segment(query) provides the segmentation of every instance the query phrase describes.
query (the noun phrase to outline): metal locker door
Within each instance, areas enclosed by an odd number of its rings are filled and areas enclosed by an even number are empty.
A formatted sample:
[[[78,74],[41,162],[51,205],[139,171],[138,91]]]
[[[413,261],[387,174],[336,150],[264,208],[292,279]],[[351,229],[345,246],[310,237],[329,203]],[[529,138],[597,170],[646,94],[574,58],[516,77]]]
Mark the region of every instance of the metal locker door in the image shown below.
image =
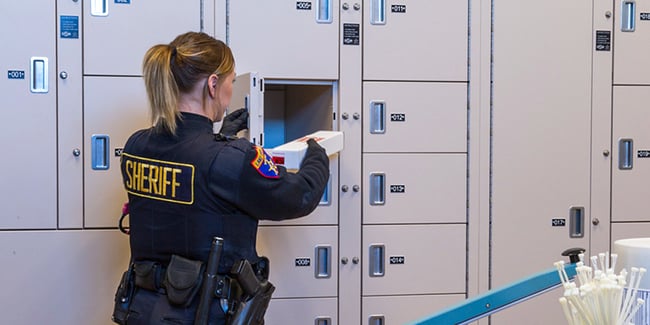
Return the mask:
[[[257,244],[258,253],[270,258],[271,271],[269,280],[276,286],[273,298],[298,298],[337,297],[338,259],[338,228],[334,226],[261,226],[259,230]]]
[[[363,34],[363,80],[414,80],[467,81],[468,61],[468,1],[446,1],[436,0],[430,1],[408,0],[397,1],[387,0],[372,0],[365,2]]]
[[[461,302],[465,299],[465,294],[451,294],[449,295],[428,295],[406,296],[370,297],[363,297],[362,310],[362,321],[361,325],[394,325],[410,323],[425,317],[445,308]]]
[[[260,146],[264,146],[264,82],[258,73],[245,73],[236,76],[236,81],[233,85],[233,89],[230,107],[229,111],[233,111],[241,108],[246,108],[249,112],[249,128],[240,132],[239,136],[248,138],[253,143]],[[215,132],[218,132],[221,126],[219,122],[215,124]]]
[[[229,2],[229,35],[228,42],[234,53],[240,71],[258,71],[268,78],[289,78],[338,80],[338,63],[339,21],[338,0],[291,1],[287,0],[277,1],[238,0]]]
[[[613,94],[613,153],[614,163],[612,167],[612,222],[627,221],[650,221],[650,214],[648,214],[646,205],[650,192],[648,188],[648,181],[650,177],[650,134],[647,127],[646,122],[650,120],[650,86],[615,86]]]
[[[616,0],[614,8],[615,12],[613,52],[614,62],[614,84],[650,84],[650,66],[648,63],[648,57],[650,57],[650,1],[646,0]]]
[[[0,171],[0,196],[8,203],[3,206],[3,216],[0,220],[0,229],[38,229],[55,228],[57,224],[57,129],[56,48],[56,13],[54,1],[1,1],[0,9],[4,17],[0,22],[4,47],[0,67],[5,75],[0,81],[3,98],[2,108],[4,124],[0,131],[0,143],[5,153]]]
[[[417,225],[371,225],[363,226],[363,240],[364,256],[362,266],[362,293],[363,297],[372,296],[428,294],[465,294],[466,264],[466,224],[451,224],[435,225],[419,224]]]
[[[298,299],[272,299],[264,318],[264,324],[269,325],[304,324],[308,325],[334,325],[338,324],[337,319],[337,312],[338,302],[336,298],[300,298]]]
[[[566,249],[574,247],[589,249],[591,225],[590,221],[591,139],[592,103],[593,3],[589,1],[566,1],[558,0],[530,3],[513,0],[494,0],[494,12],[499,14],[494,18],[492,120],[491,212],[491,288],[498,287],[550,268],[554,262],[564,259],[560,254]],[[515,324],[536,315],[531,324],[558,324],[566,322],[557,299],[562,295],[552,292],[492,315],[492,324]],[[540,310],[554,311],[540,314]]]
[[[365,127],[363,142],[365,152],[467,152],[467,85],[463,83],[382,82],[363,82],[364,122]]]
[[[364,166],[363,173],[366,186],[363,192],[363,224],[436,223],[466,223],[466,154],[364,154]]]
[[[121,0],[91,0],[85,2],[84,11],[84,75],[97,75],[138,76],[142,74],[142,62],[144,55],[149,48],[156,44],[168,44],[179,34],[189,31],[201,31],[202,0],[186,0],[181,2],[174,0],[141,1]]]
[[[148,104],[142,78],[136,77],[84,77],[85,92],[84,101],[84,145],[85,149],[84,162],[85,167],[84,188],[85,197],[84,212],[84,227],[116,227],[122,204],[127,201],[127,196],[123,187],[120,169],[120,155],[126,141],[133,132],[150,126]]]

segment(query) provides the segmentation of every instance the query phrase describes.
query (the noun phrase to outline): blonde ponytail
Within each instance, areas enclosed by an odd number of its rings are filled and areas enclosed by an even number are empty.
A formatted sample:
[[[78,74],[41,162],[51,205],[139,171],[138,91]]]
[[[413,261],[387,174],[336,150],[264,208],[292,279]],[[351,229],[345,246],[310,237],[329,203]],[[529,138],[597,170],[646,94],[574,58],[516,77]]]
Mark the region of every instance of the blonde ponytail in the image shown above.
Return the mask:
[[[169,45],[156,45],[147,51],[144,57],[143,66],[143,76],[151,110],[151,117],[154,127],[159,130],[175,134],[176,128],[176,119],[180,114],[177,105],[178,105],[179,91],[172,72],[171,65],[175,55],[176,49]]]

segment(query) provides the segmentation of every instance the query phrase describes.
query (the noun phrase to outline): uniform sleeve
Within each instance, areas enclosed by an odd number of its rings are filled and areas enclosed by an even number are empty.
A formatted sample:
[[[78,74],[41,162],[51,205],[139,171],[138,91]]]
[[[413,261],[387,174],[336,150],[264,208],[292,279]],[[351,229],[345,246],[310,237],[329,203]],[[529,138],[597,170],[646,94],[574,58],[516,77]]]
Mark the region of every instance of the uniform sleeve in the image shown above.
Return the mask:
[[[238,179],[229,189],[231,192],[227,194],[234,200],[233,204],[250,216],[262,220],[280,220],[297,218],[308,215],[318,206],[329,178],[329,160],[323,148],[317,145],[310,145],[303,160],[301,167],[297,173],[290,173],[282,166],[275,165],[268,154],[262,148],[251,145],[245,153]]]

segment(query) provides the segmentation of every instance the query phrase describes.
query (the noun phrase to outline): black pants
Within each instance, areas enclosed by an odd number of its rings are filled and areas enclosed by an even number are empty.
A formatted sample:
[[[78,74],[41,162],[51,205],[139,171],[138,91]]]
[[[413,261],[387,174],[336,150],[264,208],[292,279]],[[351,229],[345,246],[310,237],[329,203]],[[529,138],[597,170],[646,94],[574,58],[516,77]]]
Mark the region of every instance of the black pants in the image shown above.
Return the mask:
[[[131,325],[150,325],[163,324],[186,325],[192,325],[194,321],[196,310],[198,306],[198,299],[190,306],[186,308],[180,308],[169,304],[166,295],[138,288],[129,309],[129,313],[126,324]],[[210,307],[209,325],[225,325],[225,314],[221,307],[218,299],[215,299]]]

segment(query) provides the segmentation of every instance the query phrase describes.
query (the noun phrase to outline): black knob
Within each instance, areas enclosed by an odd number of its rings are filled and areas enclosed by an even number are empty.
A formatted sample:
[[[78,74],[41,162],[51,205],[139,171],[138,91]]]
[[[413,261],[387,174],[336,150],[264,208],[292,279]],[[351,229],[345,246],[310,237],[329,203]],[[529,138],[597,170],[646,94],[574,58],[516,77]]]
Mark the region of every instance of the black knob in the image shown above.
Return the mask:
[[[562,252],[561,256],[568,256],[571,263],[574,264],[580,261],[579,254],[583,254],[586,250],[585,249],[576,247],[577,248],[570,248]]]

